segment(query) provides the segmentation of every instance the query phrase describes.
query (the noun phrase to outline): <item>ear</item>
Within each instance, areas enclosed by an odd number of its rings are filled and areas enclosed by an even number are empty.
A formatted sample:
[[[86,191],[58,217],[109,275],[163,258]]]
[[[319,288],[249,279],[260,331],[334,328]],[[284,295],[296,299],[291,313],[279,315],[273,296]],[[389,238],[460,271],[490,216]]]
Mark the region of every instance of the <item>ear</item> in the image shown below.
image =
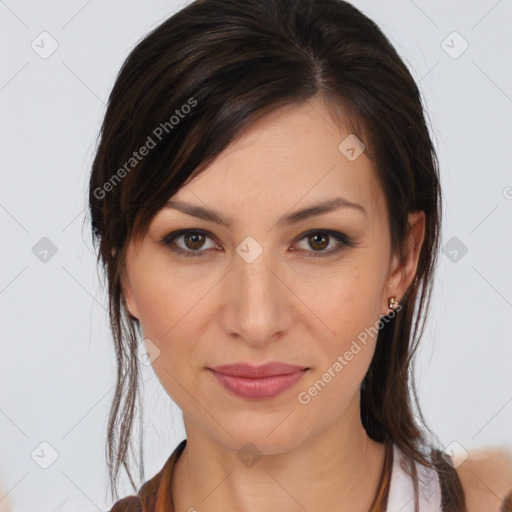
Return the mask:
[[[130,316],[137,320],[139,319],[139,315],[137,306],[134,297],[133,290],[128,277],[127,273],[125,268],[121,276],[121,299],[124,306]]]
[[[408,219],[409,225],[409,232],[405,243],[404,250],[403,260],[399,262],[399,255],[394,253],[386,290],[387,294],[384,298],[385,303],[384,310],[389,314],[389,297],[397,296],[400,301],[416,275],[420,251],[423,244],[425,232],[425,215],[424,211],[410,212]]]

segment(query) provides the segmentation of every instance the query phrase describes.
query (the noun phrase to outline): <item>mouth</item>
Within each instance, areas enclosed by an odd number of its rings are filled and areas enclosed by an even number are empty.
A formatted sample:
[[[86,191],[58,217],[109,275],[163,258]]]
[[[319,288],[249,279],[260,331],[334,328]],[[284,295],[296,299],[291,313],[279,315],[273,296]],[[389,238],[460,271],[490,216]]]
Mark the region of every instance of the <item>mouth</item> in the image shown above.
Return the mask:
[[[210,372],[225,389],[242,398],[257,399],[273,398],[290,388],[298,382],[310,368],[277,362],[273,362],[257,366],[246,363],[239,363],[208,368]]]

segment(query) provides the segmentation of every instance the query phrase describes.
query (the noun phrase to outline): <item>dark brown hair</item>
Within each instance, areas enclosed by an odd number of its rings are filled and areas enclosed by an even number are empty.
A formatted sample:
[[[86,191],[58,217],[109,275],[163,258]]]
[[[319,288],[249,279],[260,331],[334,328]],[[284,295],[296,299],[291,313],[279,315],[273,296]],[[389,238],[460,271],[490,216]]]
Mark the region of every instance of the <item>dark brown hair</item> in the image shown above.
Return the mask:
[[[426,216],[425,235],[414,280],[401,299],[401,310],[380,328],[375,353],[361,387],[361,419],[369,436],[379,442],[393,442],[412,459],[441,471],[427,451],[439,441],[424,422],[415,392],[412,364],[428,313],[439,247],[441,219],[441,196],[437,158],[428,129],[420,93],[407,67],[377,25],[349,3],[338,0],[196,0],[166,20],[138,43],[122,66],[111,92],[90,177],[89,195],[93,240],[98,242],[98,258],[108,282],[109,312],[117,359],[117,385],[109,419],[107,451],[111,487],[114,494],[121,465],[136,488],[130,470],[131,431],[139,397],[139,369],[136,354],[138,321],[126,311],[120,280],[125,263],[125,251],[131,239],[144,235],[154,216],[185,182],[208,166],[231,141],[256,120],[281,106],[299,104],[318,94],[323,99],[335,119],[363,142],[386,198],[392,248],[401,257],[408,233],[408,213],[423,210]],[[464,498],[452,471],[445,496],[451,511],[465,511]],[[140,443],[140,480],[144,480],[142,447]],[[143,157],[138,151],[141,147],[149,148]],[[416,422],[414,406],[422,425]]]

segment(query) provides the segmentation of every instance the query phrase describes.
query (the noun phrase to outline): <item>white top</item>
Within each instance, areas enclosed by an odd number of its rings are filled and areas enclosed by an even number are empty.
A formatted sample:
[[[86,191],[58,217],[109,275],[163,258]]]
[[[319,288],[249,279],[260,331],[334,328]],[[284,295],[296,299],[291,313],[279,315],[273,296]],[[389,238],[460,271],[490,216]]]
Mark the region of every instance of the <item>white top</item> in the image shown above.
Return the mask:
[[[412,478],[406,471],[408,459],[395,443],[393,446],[393,464],[388,499],[387,512],[410,512],[414,511],[414,487]],[[441,497],[441,490],[438,473],[434,470],[426,467],[415,461],[418,478],[418,496],[419,512],[442,512]]]

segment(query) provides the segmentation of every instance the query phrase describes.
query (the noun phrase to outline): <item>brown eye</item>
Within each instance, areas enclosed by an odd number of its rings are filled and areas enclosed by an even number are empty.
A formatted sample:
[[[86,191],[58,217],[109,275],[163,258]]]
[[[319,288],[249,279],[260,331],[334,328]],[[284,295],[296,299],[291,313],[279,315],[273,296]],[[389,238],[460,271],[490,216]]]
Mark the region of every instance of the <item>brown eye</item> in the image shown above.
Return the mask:
[[[328,234],[324,233],[313,233],[315,234],[308,235],[308,241],[311,247],[316,250],[321,250],[325,249],[328,245],[329,241],[329,237]]]
[[[353,247],[354,245],[352,239],[342,233],[327,230],[323,231],[316,230],[318,231],[311,231],[302,235],[298,240],[306,240],[307,243],[305,248],[299,248],[300,252],[307,252],[306,257],[325,257],[337,253],[345,247]],[[324,250],[332,244],[332,246],[329,250]]]
[[[191,234],[187,234],[183,235],[183,239],[187,248],[192,250],[196,250],[201,248],[204,245],[205,237],[203,234],[195,233],[189,233]]]
[[[200,256],[207,252],[207,249],[221,249],[215,242],[213,236],[202,230],[190,229],[186,229],[170,233],[159,241],[164,245],[169,247],[173,252],[187,257],[192,256]],[[307,247],[303,248],[299,248],[299,252],[306,253],[306,257],[325,257],[339,252],[345,247],[354,247],[354,242],[346,235],[335,231],[325,230],[316,230],[303,234],[298,240],[306,240]],[[210,239],[210,245],[205,245]],[[333,246],[326,250],[331,245]]]
[[[201,256],[208,249],[217,247],[212,238],[208,233],[201,230],[181,230],[169,234],[161,240],[162,244],[169,247],[175,253],[186,256]],[[210,239],[210,246],[204,244]]]

